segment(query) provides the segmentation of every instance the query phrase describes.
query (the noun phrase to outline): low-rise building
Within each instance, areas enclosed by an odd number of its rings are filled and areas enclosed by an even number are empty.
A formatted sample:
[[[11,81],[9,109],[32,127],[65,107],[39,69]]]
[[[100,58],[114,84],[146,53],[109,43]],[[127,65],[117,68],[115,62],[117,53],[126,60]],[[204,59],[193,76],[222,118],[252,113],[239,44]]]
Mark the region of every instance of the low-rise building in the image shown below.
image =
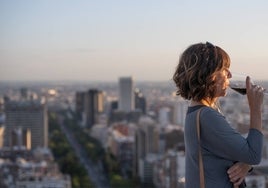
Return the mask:
[[[48,149],[42,149],[38,148],[34,151],[24,150],[17,150],[17,151],[5,149],[6,150],[0,150],[0,188],[9,188],[13,187],[20,188],[71,188],[71,179],[69,175],[65,175],[60,172],[58,166],[54,161],[52,155]]]

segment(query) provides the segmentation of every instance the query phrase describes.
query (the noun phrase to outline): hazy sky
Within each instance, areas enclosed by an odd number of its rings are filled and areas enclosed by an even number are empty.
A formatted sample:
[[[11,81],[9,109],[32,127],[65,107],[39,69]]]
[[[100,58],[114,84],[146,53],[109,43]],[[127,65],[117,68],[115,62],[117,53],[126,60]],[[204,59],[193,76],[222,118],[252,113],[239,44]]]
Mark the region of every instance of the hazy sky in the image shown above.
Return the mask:
[[[223,1],[207,0],[175,0],[171,1],[149,0],[28,0],[0,0],[0,80],[68,80],[117,81],[120,76],[132,76],[136,80],[170,80],[182,51],[192,43],[208,41],[225,49],[231,57],[232,63],[231,67],[234,72],[246,73],[257,79],[268,79],[268,0],[262,0],[227,0]]]

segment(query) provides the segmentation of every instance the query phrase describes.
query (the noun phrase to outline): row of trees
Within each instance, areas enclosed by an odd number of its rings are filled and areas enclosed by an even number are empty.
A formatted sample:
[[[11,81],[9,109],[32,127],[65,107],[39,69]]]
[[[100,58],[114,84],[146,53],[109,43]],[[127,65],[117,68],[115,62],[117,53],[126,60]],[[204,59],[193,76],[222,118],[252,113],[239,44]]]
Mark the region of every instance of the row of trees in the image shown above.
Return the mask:
[[[118,161],[109,151],[105,151],[101,144],[98,140],[94,138],[89,135],[90,130],[84,129],[79,126],[74,114],[71,116],[75,118],[67,118],[66,116],[64,123],[73,133],[75,138],[84,150],[88,158],[90,158],[93,162],[102,164],[104,171],[104,172],[109,180],[110,186],[113,188],[128,188],[137,187],[137,182],[131,179],[124,179],[121,175],[121,169],[120,165]]]
[[[61,172],[65,174],[69,174],[71,177],[72,187],[75,188],[90,188],[94,187],[88,176],[86,169],[81,165],[72,148],[67,140],[66,136],[62,133],[55,113],[49,113],[49,147],[52,151],[55,158],[55,160],[59,165]]]
[[[121,175],[121,168],[119,163],[115,157],[111,153],[104,150],[100,142],[88,134],[88,130],[81,128],[75,118],[67,118],[66,113],[63,112],[61,115],[65,116],[64,121],[65,126],[72,131],[75,138],[80,145],[83,149],[87,157],[91,159],[93,162],[102,164],[104,171],[109,181],[111,188],[133,188],[138,186],[137,182],[131,179],[124,179]],[[62,173],[71,175],[72,187],[75,188],[93,188],[94,186],[90,180],[87,173],[86,169],[81,165],[74,151],[70,145],[66,137],[62,132],[58,121],[56,113],[49,113],[49,146],[52,151],[56,161],[59,165],[59,167]]]

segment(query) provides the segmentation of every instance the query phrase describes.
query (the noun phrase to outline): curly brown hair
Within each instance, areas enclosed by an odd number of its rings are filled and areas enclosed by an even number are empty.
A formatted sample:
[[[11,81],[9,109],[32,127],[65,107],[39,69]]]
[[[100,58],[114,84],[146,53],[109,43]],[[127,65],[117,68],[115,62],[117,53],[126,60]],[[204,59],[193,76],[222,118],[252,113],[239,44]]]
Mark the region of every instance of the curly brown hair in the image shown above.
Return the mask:
[[[230,64],[230,57],[223,49],[208,42],[204,43],[200,43],[194,44],[188,47],[181,55],[175,72],[173,76],[173,80],[176,84],[177,90],[176,94],[182,96],[184,99],[198,101],[205,98],[213,99],[215,95],[215,83],[214,79],[212,79],[215,72],[223,69],[224,68],[229,68]]]

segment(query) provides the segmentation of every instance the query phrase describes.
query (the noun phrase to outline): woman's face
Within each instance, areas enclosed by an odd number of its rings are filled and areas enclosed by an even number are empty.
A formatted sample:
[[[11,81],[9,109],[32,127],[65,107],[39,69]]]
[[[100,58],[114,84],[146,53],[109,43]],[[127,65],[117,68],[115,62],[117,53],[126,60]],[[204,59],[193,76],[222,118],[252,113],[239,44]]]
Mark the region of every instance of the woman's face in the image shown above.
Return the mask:
[[[223,68],[222,70],[215,72],[214,79],[216,83],[216,91],[215,95],[217,95],[214,97],[219,97],[226,96],[227,92],[227,89],[229,85],[229,78],[233,77],[232,76],[230,71],[229,68]]]

